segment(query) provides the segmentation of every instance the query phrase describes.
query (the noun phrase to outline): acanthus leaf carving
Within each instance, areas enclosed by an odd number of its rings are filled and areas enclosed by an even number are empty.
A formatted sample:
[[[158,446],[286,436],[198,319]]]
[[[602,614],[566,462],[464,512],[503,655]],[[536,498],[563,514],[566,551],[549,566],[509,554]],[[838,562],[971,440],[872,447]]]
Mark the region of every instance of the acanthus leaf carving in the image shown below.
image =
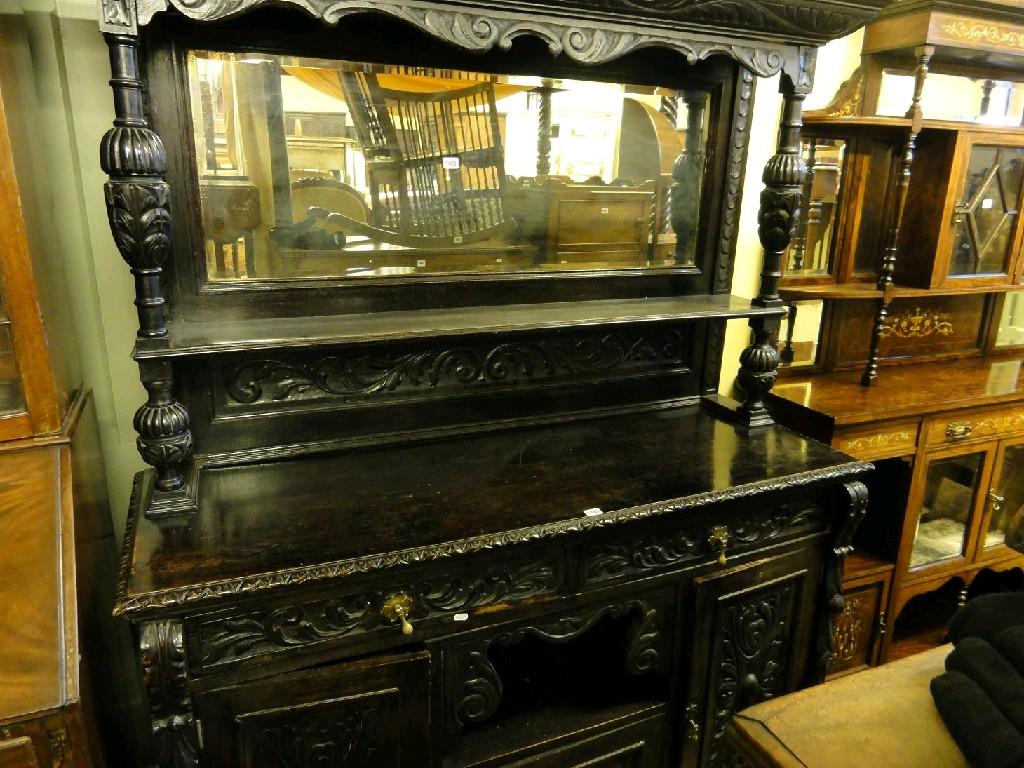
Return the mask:
[[[200,623],[197,628],[200,662],[206,668],[295,647],[313,645],[385,626],[381,611],[386,595],[382,589],[347,596],[326,598],[245,615],[213,619]],[[412,598],[411,618],[420,619],[467,610],[501,602],[515,602],[556,591],[562,580],[554,566],[543,560],[517,567],[495,565],[482,575],[473,577],[445,576],[411,584],[390,586],[385,593],[405,592]]]
[[[198,768],[198,742],[189,686],[182,624],[177,621],[146,622],[140,627],[139,647],[158,765],[162,768]]]
[[[134,269],[150,269],[162,266],[169,254],[171,241],[171,222],[169,208],[169,185],[165,182],[112,182],[105,184],[107,208],[111,231],[116,245],[124,260]]]
[[[665,369],[684,370],[689,341],[687,332],[678,328],[666,329],[573,334],[530,341],[468,345],[452,348],[431,348],[410,352],[376,351],[326,355],[322,357],[244,360],[228,368],[224,376],[226,394],[232,401],[243,404],[333,398],[349,401],[399,392],[439,390],[445,388],[514,385],[533,380],[546,380],[615,371],[621,368]]]
[[[722,768],[730,763],[732,752],[725,740],[725,726],[733,713],[783,692],[786,676],[786,645],[793,605],[793,584],[785,583],[773,589],[727,607],[723,615],[719,649],[720,659],[718,669],[717,690],[712,692],[714,699],[714,713],[708,766]]]

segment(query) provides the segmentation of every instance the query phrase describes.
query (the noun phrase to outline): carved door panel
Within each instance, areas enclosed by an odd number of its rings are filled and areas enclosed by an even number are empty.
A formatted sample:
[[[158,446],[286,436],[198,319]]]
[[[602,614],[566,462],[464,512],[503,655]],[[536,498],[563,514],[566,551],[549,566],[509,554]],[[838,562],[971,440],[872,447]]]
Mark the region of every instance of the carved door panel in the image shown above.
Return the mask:
[[[683,750],[682,765],[686,768],[720,768],[734,764],[724,738],[725,725],[733,713],[761,701],[797,689],[807,670],[795,660],[808,657],[820,576],[820,556],[807,549],[694,580],[694,614],[689,689],[682,714]]]
[[[202,734],[202,764],[230,768],[297,768],[343,765],[347,768],[398,768],[402,766],[428,766],[432,764],[429,734],[429,695],[430,661],[427,653],[378,658],[283,675],[200,694],[196,699]]]

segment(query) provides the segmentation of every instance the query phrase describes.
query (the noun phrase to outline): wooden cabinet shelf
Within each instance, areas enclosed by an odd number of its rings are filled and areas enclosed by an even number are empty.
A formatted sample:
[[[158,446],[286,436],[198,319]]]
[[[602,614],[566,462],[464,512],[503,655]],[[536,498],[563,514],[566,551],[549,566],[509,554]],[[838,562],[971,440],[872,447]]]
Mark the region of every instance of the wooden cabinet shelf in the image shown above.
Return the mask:
[[[183,357],[228,352],[379,343],[400,340],[427,339],[570,328],[596,327],[707,319],[725,319],[778,316],[785,311],[781,308],[752,306],[750,300],[728,295],[692,295],[637,299],[603,300],[392,312],[371,314],[318,316],[222,321],[196,321],[178,320],[169,324],[167,340],[141,340],[134,351],[137,360]]]

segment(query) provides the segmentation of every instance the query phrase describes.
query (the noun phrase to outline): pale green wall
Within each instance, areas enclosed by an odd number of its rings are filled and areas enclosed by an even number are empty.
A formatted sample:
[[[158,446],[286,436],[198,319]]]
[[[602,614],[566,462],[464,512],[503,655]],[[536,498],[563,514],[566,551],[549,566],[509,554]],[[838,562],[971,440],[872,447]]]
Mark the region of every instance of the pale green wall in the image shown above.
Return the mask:
[[[22,14],[29,34],[36,89],[45,124],[40,126],[39,139],[53,186],[54,209],[52,214],[60,248],[64,255],[84,380],[94,391],[115,525],[118,531],[123,529],[133,473],[143,466],[136,451],[131,417],[146,397],[130,354],[137,322],[132,301],[132,281],[110,238],[102,194],[105,178],[98,165],[98,142],[113,118],[106,47],[97,26],[95,0],[0,0],[0,12]],[[750,151],[741,212],[733,293],[746,297],[756,296],[761,257],[756,224],[761,169],[774,151],[781,105],[777,78],[758,83],[752,115]],[[827,46],[818,58],[816,91],[806,101],[807,109],[823,105],[857,64],[861,38],[859,33]],[[728,394],[735,376],[739,353],[748,342],[748,329],[743,321],[729,324],[721,389]]]
[[[136,451],[132,419],[136,407],[146,398],[130,355],[137,325],[133,302],[133,282],[127,268],[114,247],[108,227],[103,199],[104,175],[98,165],[98,142],[113,120],[106,47],[98,29],[95,0],[0,0],[1,13],[22,16],[32,63],[39,114],[36,122],[39,154],[49,180],[52,209],[44,214],[50,218],[63,260],[84,383],[94,392],[115,529],[123,530],[132,476],[143,465]]]

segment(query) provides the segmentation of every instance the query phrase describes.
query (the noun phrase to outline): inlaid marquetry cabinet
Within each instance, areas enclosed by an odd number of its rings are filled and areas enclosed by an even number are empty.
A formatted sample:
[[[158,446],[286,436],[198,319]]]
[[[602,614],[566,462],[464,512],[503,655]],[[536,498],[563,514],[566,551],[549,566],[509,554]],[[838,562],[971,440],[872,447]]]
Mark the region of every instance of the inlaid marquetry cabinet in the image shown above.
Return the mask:
[[[1005,3],[914,0],[890,5],[864,31],[861,65],[825,108],[807,114],[802,148],[807,165],[800,225],[785,258],[781,292],[790,305],[787,326],[779,339],[783,381],[769,397],[771,411],[784,424],[877,466],[870,483],[876,502],[857,539],[858,555],[848,563],[845,588],[864,597],[849,601],[839,623],[836,674],[941,643],[946,620],[974,593],[1022,586],[1024,560],[1001,543],[1006,523],[1020,508],[1014,477],[1021,471],[1015,447],[1020,437],[1022,262],[1021,202],[1024,195],[1024,133],[1021,128],[1024,16]]]
[[[774,343],[784,312],[777,275],[801,194],[800,116],[818,45],[867,21],[879,3],[686,2],[311,2],[101,0],[101,19],[111,58],[116,119],[100,145],[113,241],[135,275],[139,330],[135,352],[148,398],[135,417],[140,452],[151,468],[134,479],[116,610],[135,626],[157,764],[161,766],[448,766],[723,766],[735,764],[722,735],[735,709],[823,679],[833,651],[844,556],[867,504],[866,464],[774,424],[763,402],[778,373]],[[760,228],[766,262],[757,299],[728,296],[752,100],[757,78],[778,73],[785,103],[778,150],[766,169]],[[727,320],[746,319],[753,337],[741,360],[742,403],[716,396]]]

